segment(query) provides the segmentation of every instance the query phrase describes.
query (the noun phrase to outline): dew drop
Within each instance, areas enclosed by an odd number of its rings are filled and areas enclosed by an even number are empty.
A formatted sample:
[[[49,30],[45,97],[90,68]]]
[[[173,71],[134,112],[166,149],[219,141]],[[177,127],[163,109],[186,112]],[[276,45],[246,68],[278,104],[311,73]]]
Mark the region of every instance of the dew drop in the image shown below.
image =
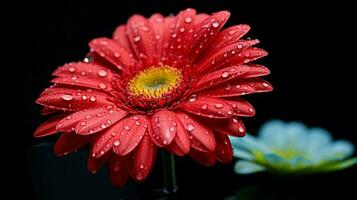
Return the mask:
[[[229,72],[226,72],[226,71],[222,73],[221,76],[221,77],[225,78],[229,76]]]
[[[140,36],[136,36],[136,38],[135,36],[133,40],[135,41],[133,42],[138,42],[142,39],[141,38]]]
[[[104,70],[99,70],[98,72],[98,76],[103,77],[105,77],[109,74]]]
[[[70,67],[69,70],[69,72],[73,72],[72,73],[76,71],[76,68],[74,67]]]
[[[187,23],[191,23],[192,22],[192,18],[189,16],[185,18],[185,22]]]
[[[106,89],[107,86],[105,85],[107,84],[101,83],[98,85],[100,89]]]
[[[239,132],[243,133],[244,131],[243,127],[239,127]]]
[[[219,22],[217,21],[216,21],[212,23],[212,27],[217,28],[219,26]]]
[[[107,125],[105,124],[101,124],[101,128],[103,129],[107,127]]]
[[[173,128],[172,126],[170,129],[171,132],[174,132],[175,130],[174,126]]]
[[[140,122],[138,121],[136,121],[135,124],[139,126],[140,126]]]
[[[198,95],[195,94],[191,95],[191,96],[189,100],[191,102],[193,102],[197,100],[197,96]]]
[[[236,30],[230,30],[229,33],[231,35],[235,34],[236,32]]]
[[[254,111],[254,109],[250,108],[249,107],[249,111],[253,113]]]
[[[85,126],[86,124],[86,122],[84,121],[80,123],[81,126]]]
[[[225,88],[225,90],[229,91],[230,89],[231,91],[232,87],[230,84],[227,84]]]
[[[250,59],[244,59],[244,63],[246,63],[250,62]]]
[[[115,54],[114,52],[114,57],[119,58],[120,56],[120,54],[116,52]]]
[[[142,163],[139,167],[140,169],[144,169],[144,165]]]
[[[136,176],[137,181],[138,180],[142,180],[144,177],[142,173],[138,173]]]
[[[194,130],[194,126],[192,124],[188,123],[187,125],[186,123],[186,130],[190,132]]]
[[[90,99],[90,101],[95,102],[96,101],[96,97],[95,96],[91,96]]]
[[[218,109],[220,109],[224,107],[224,105],[220,103],[216,103],[218,104],[215,104],[215,107]]]
[[[64,100],[67,101],[73,100],[74,97],[70,94],[64,94],[60,97]]]
[[[124,129],[128,131],[130,130],[130,127],[126,125],[125,127],[124,125]]]
[[[241,49],[243,47],[240,43],[237,47],[239,48],[237,49]]]
[[[270,85],[266,83],[263,83],[264,88],[265,87],[268,87]]]
[[[179,29],[181,33],[182,31],[182,34],[185,30],[185,28],[183,27]]]
[[[115,140],[113,144],[115,145],[113,146],[119,146],[120,145],[120,141],[119,140]]]

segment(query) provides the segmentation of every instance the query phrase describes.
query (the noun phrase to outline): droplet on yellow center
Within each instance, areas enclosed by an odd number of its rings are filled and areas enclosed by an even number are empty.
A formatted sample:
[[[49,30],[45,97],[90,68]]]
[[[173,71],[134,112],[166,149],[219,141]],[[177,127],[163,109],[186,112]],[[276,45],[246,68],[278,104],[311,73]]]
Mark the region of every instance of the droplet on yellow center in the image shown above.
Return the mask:
[[[170,92],[180,84],[182,80],[181,70],[165,65],[163,66],[155,67],[151,67],[140,72],[130,80],[128,87],[129,90],[133,95],[138,96],[142,95],[151,98],[160,98],[165,94]]]

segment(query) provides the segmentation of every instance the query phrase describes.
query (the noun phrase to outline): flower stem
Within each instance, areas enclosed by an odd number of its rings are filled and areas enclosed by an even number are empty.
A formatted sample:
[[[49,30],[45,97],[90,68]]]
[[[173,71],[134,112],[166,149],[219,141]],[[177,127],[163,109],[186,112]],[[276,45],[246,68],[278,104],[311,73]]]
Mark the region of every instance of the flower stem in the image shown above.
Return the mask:
[[[167,199],[170,200],[175,200],[176,198],[177,187],[176,183],[175,166],[175,162],[174,155],[164,150],[162,150],[162,157],[164,176],[164,188],[165,192],[167,195]]]

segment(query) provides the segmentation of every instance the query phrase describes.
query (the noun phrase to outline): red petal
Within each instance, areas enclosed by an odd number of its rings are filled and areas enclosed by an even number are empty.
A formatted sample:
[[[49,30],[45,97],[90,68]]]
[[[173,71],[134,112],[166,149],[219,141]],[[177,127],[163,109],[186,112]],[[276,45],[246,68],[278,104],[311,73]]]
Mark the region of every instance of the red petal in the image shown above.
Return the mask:
[[[233,116],[233,110],[230,106],[230,105],[221,100],[217,98],[213,98],[205,96],[198,96],[194,94],[188,99],[188,100],[179,107],[182,108],[182,109],[193,114],[210,118],[229,118]]]
[[[153,30],[150,23],[143,16],[137,15],[133,15],[128,21],[127,25],[128,35],[132,47],[137,57],[138,58],[142,61],[144,65],[149,66],[154,65],[155,45],[156,41],[154,39],[154,35]]]
[[[258,78],[252,78],[248,79],[243,79],[231,81],[225,84],[221,84],[203,91],[199,92],[200,95],[207,95],[213,97],[228,97],[239,96],[248,94],[253,93],[268,92],[273,90],[273,87],[266,81],[262,79]]]
[[[206,152],[198,151],[192,148],[189,154],[192,159],[193,159],[197,162],[204,165],[208,166],[212,166],[214,165],[216,161],[215,154],[212,152]]]
[[[41,115],[46,115],[55,114],[53,113],[61,112],[61,110],[54,109],[47,107],[43,107],[41,111]]]
[[[187,133],[185,128],[179,120],[177,120],[176,136],[172,142],[166,149],[179,156],[183,156],[187,154],[190,150],[190,142],[189,137]]]
[[[210,43],[215,37],[215,36],[224,25],[228,19],[230,15],[231,14],[227,11],[221,11],[211,15],[211,16],[207,18],[194,30],[193,35],[192,44],[195,44],[194,45],[191,51],[191,55],[193,60],[207,47],[208,47]]]
[[[246,64],[258,59],[259,59],[268,55],[268,54],[265,50],[255,47],[248,47],[248,48],[241,50],[243,51],[235,56],[231,57],[231,59],[224,59],[223,67],[226,66],[238,65],[242,64]]]
[[[124,47],[130,54],[132,50],[131,49],[130,43],[128,38],[128,34],[126,29],[126,25],[121,25],[117,27],[113,34],[113,39],[118,42],[120,46]]]
[[[38,98],[36,102],[41,105],[47,106],[54,109],[59,109],[67,111],[76,111],[88,108],[95,107],[99,107],[106,106],[112,104],[111,102],[107,100],[108,95],[99,91],[89,89],[87,90],[76,89],[62,88],[53,88],[55,87],[49,89]]]
[[[119,125],[120,121],[119,123],[106,130],[105,130],[104,134],[103,134],[95,140],[93,149],[92,153],[95,157],[99,157],[101,156],[111,149],[112,149],[113,145],[116,146],[117,146],[121,145],[121,141],[118,138],[118,136],[122,127]],[[131,139],[134,140],[130,143],[139,143],[140,141],[140,135],[138,139],[136,136],[132,136],[135,137]],[[135,119],[137,118],[135,117],[134,117]],[[141,122],[139,121],[138,121],[139,123]]]
[[[229,100],[225,99],[224,101],[230,105],[233,109],[233,111],[234,115],[239,116],[244,116],[248,117],[253,116],[256,114],[254,107],[247,101],[242,98],[238,97],[233,100]]]
[[[205,89],[222,83],[231,81],[233,79],[238,79],[256,77],[263,76],[269,74],[270,72],[266,67],[259,65],[250,65],[252,66],[244,65],[237,65],[239,66],[234,66],[228,67],[203,75],[198,82],[194,85],[195,91],[196,91]]]
[[[69,115],[65,118],[64,118],[59,122],[57,124],[56,130],[59,131],[65,132],[69,132],[74,131],[76,126],[80,120],[84,119],[88,116],[91,117],[96,114],[102,111],[105,108],[94,108],[92,109],[87,109],[76,112]]]
[[[77,150],[86,144],[92,141],[96,136],[97,135],[81,136],[76,134],[72,132],[70,133],[63,133],[59,138],[55,144],[54,149],[54,153],[58,156],[66,155],[67,154]]]
[[[238,137],[242,137],[246,134],[246,130],[242,121],[237,117],[233,117],[233,118],[221,120],[217,120],[209,119],[202,118],[200,121],[206,122],[210,128],[216,132],[222,133],[223,134],[230,135]]]
[[[235,63],[235,65],[246,63],[248,63],[243,60],[248,59],[245,61],[251,61],[247,58],[248,54],[243,54],[243,52],[245,52],[247,48],[256,44],[259,43],[259,40],[242,40],[224,47],[210,49],[209,52],[205,53],[200,60],[197,65],[198,67],[198,73],[206,73],[217,69],[222,67],[224,65],[228,66],[232,66],[234,64],[228,65],[225,64],[234,59],[236,60],[241,58],[242,62]],[[250,53],[249,56],[251,55]]]
[[[40,125],[35,131],[33,135],[35,137],[42,137],[50,135],[57,133],[56,127],[57,123],[61,121],[66,115],[69,115],[69,113],[62,113],[51,117]]]
[[[209,17],[211,16],[205,13],[199,13],[201,14],[197,14],[195,17],[194,22],[195,28],[199,28],[197,26],[201,25],[201,23]]]
[[[111,83],[113,76],[116,73],[106,67],[96,64],[91,63],[75,62],[71,62],[73,63],[69,63],[57,68],[52,74],[53,76],[64,77],[70,77],[74,81],[78,79],[79,78],[83,78],[99,82],[102,82]]]
[[[177,113],[176,115],[177,117],[181,122],[185,128],[188,135],[189,135],[191,146],[196,149],[200,151],[204,151],[206,152],[208,151],[213,152],[215,149],[215,139],[213,134],[211,130],[207,128],[191,117],[184,113]]]
[[[133,152],[133,153],[128,156],[128,168],[131,175],[134,180],[140,182],[145,180],[151,171],[153,167],[156,157],[156,150],[157,148],[152,141],[148,133],[146,133],[138,146]]]
[[[157,112],[151,117],[151,123],[152,131],[150,131],[150,134],[155,144],[160,147],[168,146],[173,140],[176,134],[177,128],[177,120],[174,112],[166,110],[161,110]]]
[[[69,76],[61,76],[63,77],[58,77],[51,80],[51,82],[61,85],[66,85],[83,87],[95,89],[104,91],[108,91],[112,90],[111,84],[99,80],[93,79],[89,79],[85,77]]]
[[[171,36],[169,40],[169,44],[166,53],[171,57],[177,62],[175,66],[183,66],[182,62],[186,62],[185,61],[184,59],[189,58],[189,54],[192,47],[193,31],[194,25],[193,20],[197,12],[193,9],[187,9],[183,11],[182,11],[176,16],[172,32],[171,31]]]
[[[241,24],[243,25],[240,25],[232,26],[218,33],[214,40],[212,42],[210,52],[212,51],[216,51],[230,44],[238,42],[250,29],[249,25]]]
[[[125,155],[129,153],[134,149],[135,149],[142,139],[146,131],[148,126],[148,122],[146,116],[136,115],[134,116],[125,118],[118,122],[111,130],[114,134],[115,139],[113,142],[113,152],[119,155]]]
[[[88,156],[87,167],[88,171],[94,174],[102,167],[109,158],[111,154],[112,153],[107,153],[103,156],[99,158],[97,158],[93,157],[91,152],[90,150],[90,155]],[[92,147],[93,149],[93,144]]]
[[[129,52],[123,47],[121,46],[116,42],[108,38],[99,38],[92,40],[89,44],[89,45],[94,51],[117,67],[118,69],[127,68],[134,66],[136,61],[131,57]]]
[[[154,56],[155,56],[155,62],[159,62],[160,61],[163,49],[163,41],[165,29],[165,22],[164,24],[165,18],[160,14],[154,14],[150,17],[149,22],[150,23],[154,33],[154,37],[156,41],[155,44],[155,50],[156,52]]]
[[[106,108],[102,108],[94,115],[88,115],[83,119],[79,122],[75,128],[75,131],[77,134],[84,135],[92,134],[98,132],[111,126],[124,117],[128,114],[127,111],[121,109],[113,106],[109,106]]]
[[[110,179],[113,185],[117,187],[122,187],[126,182],[129,177],[129,173],[125,162],[126,162],[123,157],[113,154],[112,154],[110,159],[109,160],[109,173]]]
[[[228,163],[232,161],[232,159],[233,153],[231,144],[229,139],[228,136],[221,134],[217,133],[215,134],[216,144],[216,148],[215,152],[216,152],[216,159],[223,163]]]

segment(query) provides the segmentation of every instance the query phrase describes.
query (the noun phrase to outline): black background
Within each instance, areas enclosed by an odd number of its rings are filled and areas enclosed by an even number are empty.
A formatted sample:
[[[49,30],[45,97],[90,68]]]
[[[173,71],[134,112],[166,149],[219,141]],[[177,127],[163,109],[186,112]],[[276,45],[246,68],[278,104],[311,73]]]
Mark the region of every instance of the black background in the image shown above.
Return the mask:
[[[269,67],[272,73],[267,79],[274,85],[274,92],[265,94],[251,95],[249,98],[257,110],[257,116],[245,120],[248,132],[255,133],[263,122],[273,118],[279,118],[287,121],[296,120],[305,122],[309,126],[320,126],[332,131],[334,138],[350,140],[357,145],[357,129],[354,114],[356,110],[355,86],[357,82],[355,78],[356,38],[357,33],[355,29],[356,21],[355,12],[352,5],[342,1],[317,3],[313,4],[308,1],[283,1],[278,3],[270,1],[218,1],[200,0],[122,1],[94,2],[61,1],[43,3],[31,3],[24,14],[22,24],[26,31],[26,52],[32,59],[27,59],[26,67],[22,67],[24,75],[23,82],[24,108],[22,112],[24,119],[24,130],[16,137],[22,137],[27,155],[23,157],[31,162],[21,161],[22,171],[21,182],[17,187],[30,197],[40,198],[42,193],[57,192],[67,199],[79,199],[65,187],[72,187],[60,182],[56,185],[59,191],[46,189],[46,185],[56,182],[55,178],[62,179],[57,175],[50,176],[47,184],[45,179],[40,181],[37,174],[33,171],[35,159],[28,151],[32,145],[43,142],[53,142],[55,138],[32,140],[32,132],[44,120],[40,115],[40,107],[34,104],[35,99],[44,88],[49,86],[52,71],[65,62],[81,60],[88,50],[87,43],[93,38],[111,35],[116,26],[123,23],[134,13],[138,13],[149,16],[156,11],[168,15],[189,7],[209,13],[225,9],[232,13],[227,26],[242,23],[249,24],[252,28],[248,36],[262,40],[258,46],[269,51],[269,56],[257,62]],[[223,166],[219,164],[212,168],[201,167],[189,159],[178,159],[178,179],[181,198],[189,199],[197,197],[219,199],[245,184],[263,184],[267,190],[279,188],[280,193],[296,194],[297,199],[307,199],[311,197],[322,197],[327,198],[338,195],[343,199],[349,199],[353,195],[352,186],[357,178],[356,167],[343,171],[321,176],[313,176],[305,179],[289,180],[287,184],[282,186],[272,180],[268,175],[238,176],[232,172],[232,165]],[[87,188],[97,188],[95,194],[90,191],[82,191],[87,194],[86,199],[107,199],[115,189],[103,189],[110,186],[92,181]],[[146,183],[142,184],[141,188],[157,180],[152,176],[160,176],[159,166]],[[78,186],[83,180],[74,177],[72,181],[78,181]],[[81,161],[82,168],[78,171],[85,170],[85,161]],[[78,187],[76,191],[77,196],[84,188]],[[58,159],[58,166],[63,165],[63,159]],[[35,185],[43,185],[42,190]],[[102,172],[99,176],[105,176]]]

